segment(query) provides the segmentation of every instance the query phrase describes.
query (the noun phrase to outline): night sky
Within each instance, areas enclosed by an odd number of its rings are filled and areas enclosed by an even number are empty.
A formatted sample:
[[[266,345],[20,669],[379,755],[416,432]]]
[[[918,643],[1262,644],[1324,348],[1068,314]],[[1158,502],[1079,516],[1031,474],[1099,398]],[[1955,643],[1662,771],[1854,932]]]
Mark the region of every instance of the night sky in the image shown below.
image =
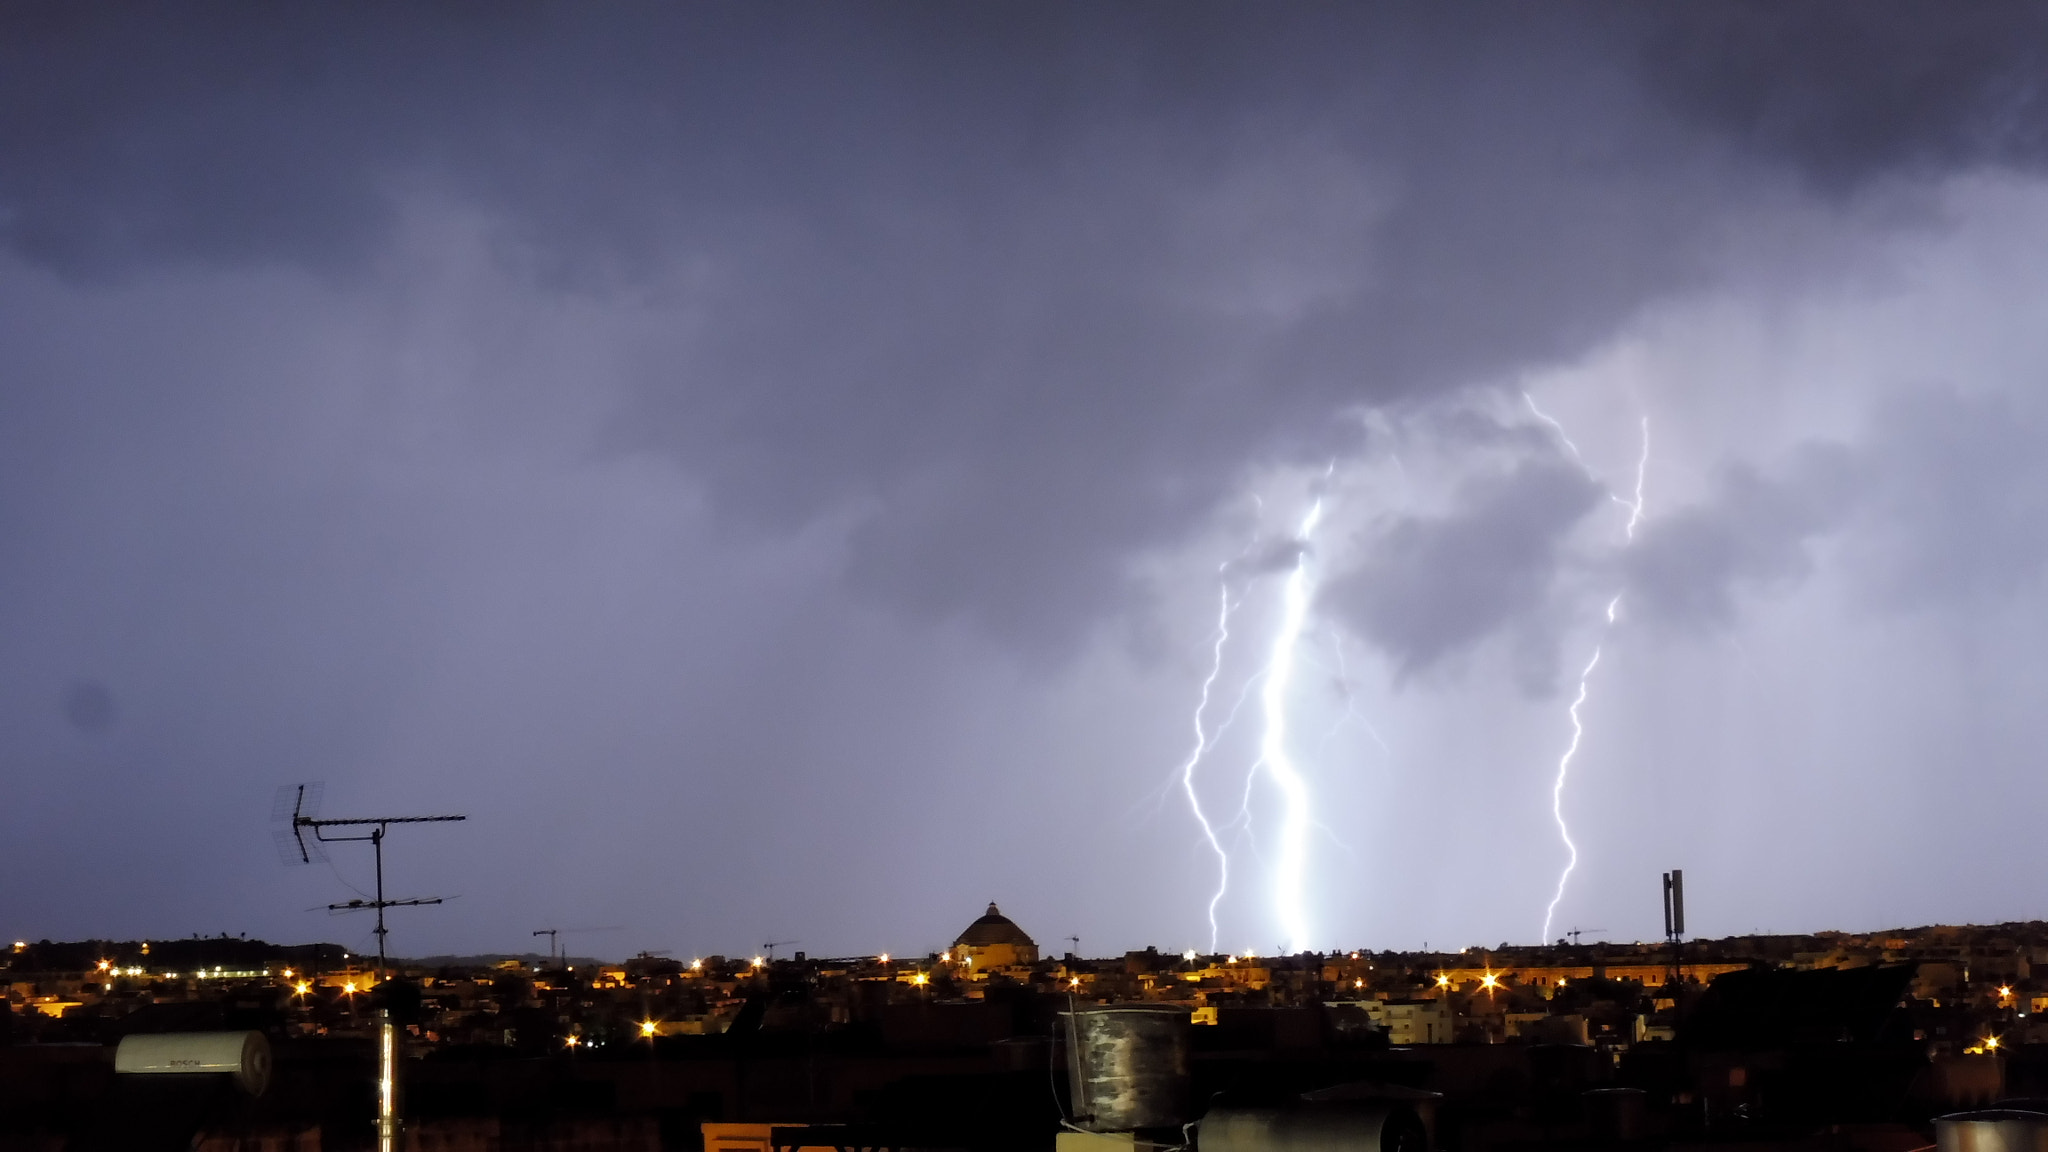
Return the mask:
[[[455,899],[392,915],[394,954],[526,950],[551,926],[576,953],[750,954],[772,939],[819,955],[940,949],[993,899],[1050,950],[1208,947],[1219,861],[1188,804],[1191,790],[1231,859],[1213,943],[1222,950],[1535,943],[1568,858],[1553,800],[1579,852],[1548,935],[1659,936],[1658,872],[1683,867],[1696,935],[2048,916],[2037,843],[2048,783],[2048,7],[1843,3],[1303,4],[0,4],[0,932],[34,939],[235,933],[373,948],[369,919],[324,911],[371,884],[367,851],[287,869],[271,842],[274,790],[324,780],[327,816],[467,812],[468,822],[391,833],[390,894]]]

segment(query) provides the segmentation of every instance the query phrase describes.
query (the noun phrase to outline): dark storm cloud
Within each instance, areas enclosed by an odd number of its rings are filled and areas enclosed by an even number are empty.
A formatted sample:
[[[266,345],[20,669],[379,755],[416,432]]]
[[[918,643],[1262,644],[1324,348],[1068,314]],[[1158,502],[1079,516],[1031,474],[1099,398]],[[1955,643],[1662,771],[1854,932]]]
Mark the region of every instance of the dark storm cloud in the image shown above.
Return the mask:
[[[1524,460],[1510,471],[1466,483],[1454,511],[1438,517],[1404,517],[1358,546],[1365,558],[1359,566],[1329,581],[1321,595],[1321,606],[1387,652],[1404,675],[1422,673],[1510,626],[1543,617],[1556,582],[1567,536],[1608,493],[1579,469],[1559,460]]]
[[[449,807],[475,822],[403,848],[407,885],[469,897],[406,924],[498,948],[510,923],[658,916],[724,945],[790,934],[762,919],[818,920],[849,949],[916,942],[927,909],[1026,873],[1082,932],[1145,932],[1178,914],[1127,893],[1180,892],[1179,828],[1132,831],[1113,802],[1139,766],[1180,756],[1189,679],[1075,643],[1247,486],[1288,463],[1319,469],[1373,447],[1361,409],[1442,416],[1429,434],[1501,466],[1434,515],[1395,522],[1324,603],[1417,674],[1499,641],[1535,650],[1592,601],[1565,540],[1604,496],[1538,428],[1459,427],[1458,394],[1578,357],[1675,296],[1835,281],[1834,256],[1889,229],[1854,193],[2025,159],[2035,98],[2004,39],[2034,26],[1896,8],[1865,59],[1845,52],[1812,77],[1764,8],[1528,5],[92,5],[0,4],[0,672],[5,868],[24,895],[18,916],[124,934],[230,908],[312,907],[270,879],[261,813],[277,783],[326,777],[355,812]],[[1998,485],[2040,483],[2017,452],[2032,412],[1958,400],[1875,424],[1848,451],[1855,499],[1809,506],[1798,464],[1740,473],[1629,570],[1647,610],[1710,623],[1751,589],[1792,580],[1823,543],[1869,557],[1874,592],[1908,600],[2025,586],[2039,569],[2037,508]],[[119,689],[117,722],[85,738],[64,686],[88,672]],[[1267,541],[1243,559],[1246,576],[1297,559],[1300,541]],[[1124,893],[1075,878],[1130,868]],[[1019,672],[1016,654],[1086,657]]]
[[[1057,6],[617,9],[601,22],[572,7],[323,9],[25,6],[5,52],[0,209],[14,251],[76,276],[118,277],[173,263],[284,263],[367,276],[409,205],[422,197],[471,206],[494,223],[501,257],[548,291],[671,298],[679,315],[673,339],[647,347],[626,389],[614,447],[668,453],[702,479],[734,522],[789,526],[850,505],[868,510],[849,552],[848,579],[867,596],[924,613],[974,615],[1016,639],[1063,634],[1119,598],[1127,553],[1169,539],[1226,492],[1243,462],[1328,453],[1336,408],[1431,392],[1580,351],[1654,298],[1707,279],[1730,228],[1772,192],[1740,151],[1818,164],[1835,132],[1750,130],[1759,91],[1782,81],[1794,123],[1816,122],[1800,69],[1741,7],[1666,23],[1615,7],[1396,6],[1274,9]],[[1914,136],[1946,139],[2031,97],[2002,87],[2010,53],[1969,51],[1997,28],[1941,33],[1943,78],[1971,93]],[[1846,66],[1819,90],[1838,108],[1884,116],[1894,92],[1887,72]],[[1852,173],[1864,178],[1920,153],[1872,145]],[[1900,32],[1876,48],[1911,63],[1920,43]],[[1645,74],[1681,118],[1639,99]],[[1694,51],[1696,25],[1720,30]]]
[[[1827,0],[1746,0],[1665,8],[1669,24],[1647,38],[1648,86],[1682,116],[1730,138],[1734,144],[1787,161],[1818,186],[1836,193],[1850,191],[1874,177],[1902,170],[1938,174],[1984,164],[2036,166],[2048,160],[2048,9],[2025,0],[1996,0],[1938,7],[1895,0],[1846,4]]]

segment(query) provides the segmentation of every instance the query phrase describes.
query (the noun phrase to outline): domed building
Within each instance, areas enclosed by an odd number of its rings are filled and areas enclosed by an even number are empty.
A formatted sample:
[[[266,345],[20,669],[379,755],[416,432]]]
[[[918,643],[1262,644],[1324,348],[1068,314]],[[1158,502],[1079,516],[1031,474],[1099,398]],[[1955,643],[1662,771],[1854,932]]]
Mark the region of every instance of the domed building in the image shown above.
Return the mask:
[[[969,963],[974,970],[985,970],[1010,966],[1035,964],[1039,957],[1038,946],[1020,927],[1000,912],[996,904],[991,901],[985,914],[973,922],[954,942],[955,956]]]

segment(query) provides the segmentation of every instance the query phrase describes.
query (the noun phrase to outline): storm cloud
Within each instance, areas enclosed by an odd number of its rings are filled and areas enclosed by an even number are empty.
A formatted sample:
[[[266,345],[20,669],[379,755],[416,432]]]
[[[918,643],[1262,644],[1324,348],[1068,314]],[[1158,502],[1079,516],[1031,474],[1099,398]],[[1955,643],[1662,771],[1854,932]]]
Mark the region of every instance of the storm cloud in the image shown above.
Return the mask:
[[[2002,360],[1903,379],[1856,349],[1900,332],[1953,362],[2018,313],[1999,305],[1897,320],[1869,297],[1940,300],[1991,277],[1978,240],[2040,220],[2042,17],[2032,6],[1721,2],[1686,6],[1056,4],[307,6],[8,3],[0,58],[0,638],[9,874],[24,877],[23,933],[235,931],[315,935],[325,879],[268,872],[261,814],[278,782],[327,777],[331,806],[468,806],[475,822],[405,849],[413,875],[468,897],[405,928],[425,951],[493,946],[571,908],[637,927],[631,946],[737,948],[794,933],[819,951],[943,944],[957,916],[997,897],[1040,935],[1180,945],[1199,905],[1188,828],[1141,799],[1179,755],[1222,580],[1253,630],[1276,573],[1306,556],[1326,570],[1315,628],[1344,699],[1327,744],[1329,824],[1452,774],[1483,781],[1458,833],[1537,861],[1550,849],[1523,817],[1556,733],[1556,693],[1613,594],[1628,597],[1614,658],[1667,661],[1633,681],[1616,745],[1679,729],[1724,672],[1683,663],[1809,596],[1888,620],[1965,602],[2032,603],[2042,563],[2034,348],[2014,334]],[[1324,902],[1332,936],[1497,936],[1519,890],[1449,910],[1360,885]],[[1632,542],[1605,521],[1647,415],[1659,428],[1649,516]],[[1524,419],[1471,414],[1531,386],[1556,405],[1584,460]],[[1333,520],[1315,541],[1295,540],[1296,500],[1327,490]],[[1256,944],[1270,921],[1247,894],[1231,915]],[[1499,639],[1512,651],[1505,690],[1482,655]],[[1129,878],[1123,895],[1079,882],[1107,868]],[[1386,739],[1353,746],[1365,711]],[[1634,826],[1617,790],[1608,826]]]

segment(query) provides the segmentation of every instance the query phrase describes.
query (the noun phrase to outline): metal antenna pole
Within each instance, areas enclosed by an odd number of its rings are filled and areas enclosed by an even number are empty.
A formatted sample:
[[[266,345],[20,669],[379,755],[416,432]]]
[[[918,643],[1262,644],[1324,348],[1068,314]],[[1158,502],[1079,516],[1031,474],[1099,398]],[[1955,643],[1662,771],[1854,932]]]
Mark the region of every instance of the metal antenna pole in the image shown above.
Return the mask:
[[[466,815],[340,819],[318,819],[302,812],[306,790],[302,785],[289,823],[302,861],[314,858],[316,844],[367,841],[372,844],[375,870],[375,898],[369,901],[358,899],[328,905],[329,911],[352,911],[374,909],[377,916],[376,935],[378,939],[378,982],[386,980],[388,966],[385,909],[395,907],[435,905],[443,902],[441,898],[390,899],[386,898],[382,869],[382,844],[390,825],[465,821]],[[326,836],[324,830],[336,827],[370,827],[368,835]],[[309,845],[304,835],[311,830],[314,845]]]
[[[385,829],[381,826],[370,834],[375,864],[375,882],[377,926],[375,930],[378,940],[379,957],[378,980],[380,984],[385,981],[387,968],[385,910],[386,905],[381,862],[381,848]]]

